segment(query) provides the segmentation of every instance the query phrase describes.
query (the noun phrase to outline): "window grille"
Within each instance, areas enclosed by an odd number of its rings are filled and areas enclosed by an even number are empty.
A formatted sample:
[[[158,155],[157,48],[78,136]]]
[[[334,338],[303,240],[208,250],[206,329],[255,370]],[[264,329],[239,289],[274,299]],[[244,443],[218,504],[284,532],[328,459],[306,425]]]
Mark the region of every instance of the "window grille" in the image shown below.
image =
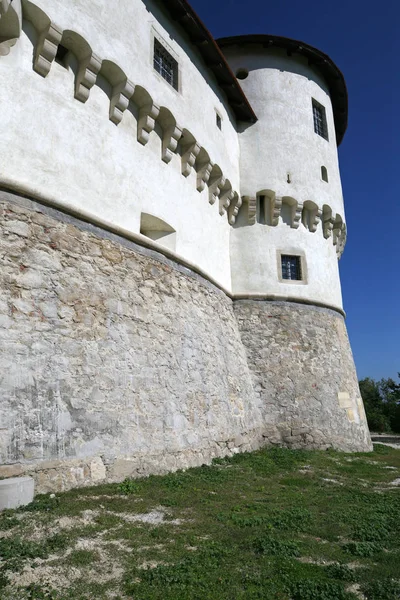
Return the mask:
[[[300,256],[283,255],[281,256],[282,274],[282,279],[289,280],[302,280],[301,264],[301,260]]]
[[[328,132],[327,125],[325,108],[314,100],[312,100],[313,115],[314,125],[314,131],[319,135],[328,141]]]
[[[154,68],[174,89],[178,90],[178,63],[156,38],[154,40],[154,55],[153,64]]]

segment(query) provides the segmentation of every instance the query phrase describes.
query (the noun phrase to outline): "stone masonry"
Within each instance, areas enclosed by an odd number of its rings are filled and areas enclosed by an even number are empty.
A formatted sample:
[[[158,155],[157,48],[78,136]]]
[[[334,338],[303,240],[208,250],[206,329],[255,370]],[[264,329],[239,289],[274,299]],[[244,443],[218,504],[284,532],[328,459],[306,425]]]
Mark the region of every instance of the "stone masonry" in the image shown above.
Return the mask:
[[[234,307],[242,339],[248,354],[248,363],[252,372],[254,388],[257,396],[257,404],[263,415],[264,434],[268,439],[293,448],[306,448],[325,449],[332,447],[346,451],[364,451],[372,446],[347,333],[343,317],[335,311],[317,307],[284,302],[236,301]]]
[[[342,316],[334,312],[295,304],[233,301],[203,278],[151,250],[25,198],[0,191],[1,263],[0,333],[1,337],[0,476],[32,475],[38,492],[52,491],[199,465],[216,457],[256,448],[269,443],[301,447],[325,448],[332,446],[347,450],[367,450],[370,443]]]

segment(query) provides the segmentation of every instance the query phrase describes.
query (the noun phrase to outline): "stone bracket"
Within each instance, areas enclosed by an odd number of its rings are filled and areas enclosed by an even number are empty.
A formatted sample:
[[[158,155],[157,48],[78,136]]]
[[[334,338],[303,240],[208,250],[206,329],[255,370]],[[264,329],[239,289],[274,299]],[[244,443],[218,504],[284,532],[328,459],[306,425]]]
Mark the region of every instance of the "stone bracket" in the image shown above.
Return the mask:
[[[235,192],[231,189],[229,190],[224,191],[220,194],[219,201],[219,213],[222,217],[223,216],[229,208],[232,201],[235,195]]]
[[[0,19],[8,10],[11,4],[11,0],[0,0]]]
[[[243,195],[242,200],[247,206],[247,217],[248,225],[253,225],[256,223],[257,213],[257,198],[248,196],[244,196]]]
[[[54,24],[52,22],[47,29],[40,34],[35,52],[34,63],[34,71],[44,77],[46,77],[50,71],[53,62],[56,56],[58,47],[62,38],[62,30]]]
[[[183,146],[182,151],[182,174],[185,178],[189,176],[195,164],[198,155],[200,151],[201,147],[196,141],[186,146]]]
[[[214,163],[210,161],[202,164],[199,168],[197,174],[197,191],[202,192],[205,188],[206,184],[208,184],[211,174],[212,169],[214,165]]]
[[[293,211],[292,228],[297,229],[298,229],[301,221],[302,215],[303,205],[299,203],[298,203],[294,206]]]
[[[272,226],[277,226],[279,222],[279,218],[281,214],[282,204],[282,198],[276,197],[271,199],[271,222]]]
[[[150,134],[154,130],[155,126],[155,121],[159,115],[160,109],[158,105],[153,103],[142,106],[139,111],[138,123],[137,136],[138,142],[145,146],[148,143]]]
[[[331,217],[328,217],[323,220],[323,234],[325,239],[329,239],[331,236],[333,231],[334,223],[334,219],[331,215]]]
[[[96,54],[92,54],[88,57],[81,60],[77,76],[76,75],[75,92],[75,98],[84,103],[88,100],[91,88],[95,85],[99,71],[100,71],[102,61]]]
[[[11,49],[17,42],[21,34],[22,22],[22,13],[21,0],[0,0],[0,56],[5,56],[9,54]]]
[[[163,131],[162,148],[162,160],[167,164],[169,164],[172,158],[176,151],[178,144],[179,140],[182,135],[182,130],[179,126],[174,123],[166,126]]]
[[[209,202],[211,205],[215,204],[216,200],[220,197],[221,191],[225,184],[226,178],[222,175],[220,175],[216,177],[209,183]]]
[[[318,226],[321,220],[322,213],[321,209],[316,209],[312,214],[311,219],[310,217],[309,230],[311,232],[316,232]]]
[[[230,225],[234,225],[236,221],[236,218],[242,205],[242,198],[235,192],[234,191],[234,196],[230,204],[229,210],[228,213],[228,221]]]
[[[109,117],[112,122],[117,125],[122,121],[123,114],[128,107],[135,90],[135,85],[128,79],[120,83],[113,87],[110,104],[110,110]]]

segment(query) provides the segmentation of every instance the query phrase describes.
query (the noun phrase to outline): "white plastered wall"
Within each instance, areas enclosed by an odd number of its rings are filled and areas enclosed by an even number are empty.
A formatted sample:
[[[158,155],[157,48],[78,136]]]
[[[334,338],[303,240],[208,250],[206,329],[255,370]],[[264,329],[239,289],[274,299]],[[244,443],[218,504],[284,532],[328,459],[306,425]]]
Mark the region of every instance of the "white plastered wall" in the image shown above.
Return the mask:
[[[74,74],[54,61],[46,79],[32,71],[33,46],[28,36],[34,37],[32,26],[26,22],[21,37],[9,55],[0,58],[0,77],[4,83],[0,89],[2,140],[0,148],[0,183],[86,212],[132,232],[139,233],[141,211],[152,214],[168,223],[176,232],[176,253],[202,269],[223,286],[230,290],[229,226],[226,215],[220,217],[218,202],[210,206],[207,185],[201,194],[196,189],[196,175],[194,169],[187,179],[181,175],[181,158],[175,154],[168,165],[161,161],[161,132],[157,126],[145,147],[138,143],[136,115],[129,110],[125,111],[122,122],[116,127],[109,119],[109,99],[102,89],[100,80],[91,90],[89,100],[84,104],[74,99]],[[112,60],[125,71],[134,84],[143,85],[157,104],[169,108],[181,126],[190,131],[209,154],[212,161],[218,164],[235,189],[239,190],[239,146],[233,118],[221,92],[195,50],[191,49],[182,32],[169,22],[159,10],[150,3],[146,6],[140,0],[115,3],[101,1],[88,3],[78,0],[69,2],[38,0],[38,4],[62,30],[71,29],[83,36],[101,59]],[[178,93],[154,71],[152,64],[152,37],[154,30],[167,41],[178,57],[181,76],[181,87]],[[215,125],[215,109],[222,115],[222,133]]]
[[[241,194],[254,198],[265,190],[279,198],[293,198],[301,207],[306,202],[312,202],[322,211],[324,205],[331,207],[334,217],[338,214],[344,221],[344,211],[332,107],[330,97],[324,80],[301,56],[289,57],[284,50],[266,50],[259,45],[224,47],[223,51],[233,71],[244,69],[249,71],[248,77],[240,82],[258,118],[257,123],[239,133],[241,153]],[[310,232],[301,222],[297,229],[289,226],[280,217],[276,227],[257,223],[250,227],[246,222],[244,205],[236,226],[231,232],[232,285],[234,294],[254,294],[303,299],[342,308],[342,300],[336,250],[331,238],[324,239],[322,223],[318,224],[315,232]],[[280,263],[277,257],[279,253],[303,256],[308,274],[304,282],[283,282],[279,280]],[[325,107],[329,137],[329,141],[314,132],[312,98]],[[321,166],[326,166],[329,182],[322,181]]]
[[[297,230],[290,228],[280,217],[278,226],[273,227],[258,223],[251,226],[239,227],[233,230],[231,238],[232,282],[233,294],[244,295],[252,294],[262,296],[266,295],[284,299],[294,298],[311,302],[317,302],[342,309],[341,290],[336,250],[331,240],[327,240],[323,237],[321,225],[318,226],[317,231],[311,233],[302,223]],[[301,257],[303,276],[304,281],[281,281],[281,269],[280,254],[292,255]]]
[[[326,203],[344,219],[343,201],[332,107],[330,98],[325,82],[316,70],[308,66],[305,58],[299,55],[290,58],[283,50],[263,50],[260,46],[228,48],[222,49],[233,71],[244,68],[249,71],[249,76],[240,83],[258,118],[257,123],[240,134],[241,161],[241,190],[243,195],[253,195],[263,189],[271,189],[279,196],[290,196],[301,202],[312,201],[321,207]],[[314,132],[312,105],[312,98],[325,107],[329,137],[329,142]],[[328,173],[329,183],[322,181],[321,166],[326,166]],[[286,182],[288,173],[292,183]]]

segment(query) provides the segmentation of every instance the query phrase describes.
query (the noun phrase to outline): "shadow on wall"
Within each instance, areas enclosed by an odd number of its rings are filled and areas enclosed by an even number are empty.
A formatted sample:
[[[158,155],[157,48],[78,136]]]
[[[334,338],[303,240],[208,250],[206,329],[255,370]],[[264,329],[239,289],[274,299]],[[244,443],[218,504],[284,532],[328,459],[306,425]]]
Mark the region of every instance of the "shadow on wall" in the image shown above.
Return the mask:
[[[156,241],[172,251],[176,251],[176,232],[168,223],[153,215],[146,213],[142,213],[141,216],[140,233],[152,240]]]

